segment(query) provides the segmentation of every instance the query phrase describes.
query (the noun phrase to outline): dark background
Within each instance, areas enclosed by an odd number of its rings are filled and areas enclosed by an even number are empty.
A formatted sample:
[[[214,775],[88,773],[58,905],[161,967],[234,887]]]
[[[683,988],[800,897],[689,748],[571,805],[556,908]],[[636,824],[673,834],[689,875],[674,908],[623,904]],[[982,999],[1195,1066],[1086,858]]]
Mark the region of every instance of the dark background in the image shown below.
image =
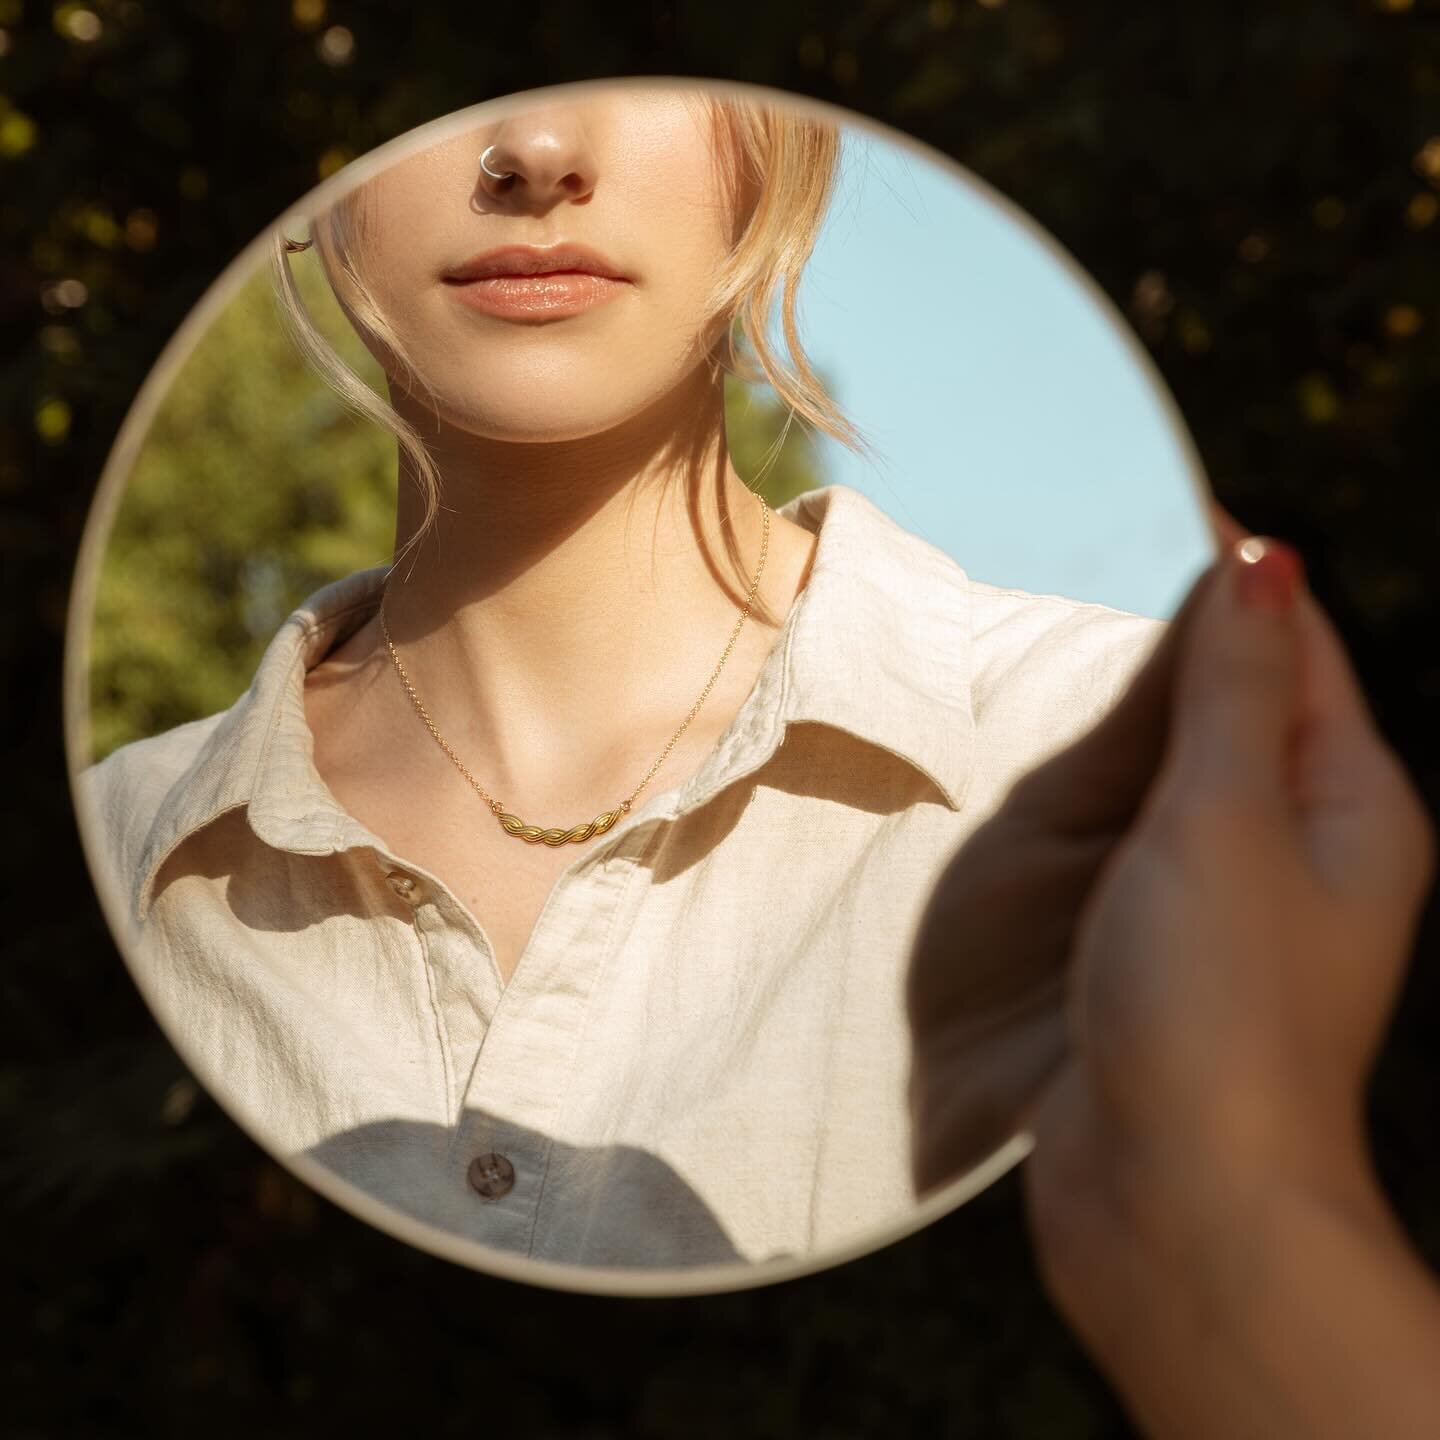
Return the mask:
[[[4,1380],[6,1430],[18,1436],[424,1433],[529,1436],[1105,1436],[1129,1434],[1122,1411],[1048,1306],[1029,1260],[1016,1175],[922,1234],[837,1271],[762,1290],[715,1298],[627,1301],[569,1296],[498,1281],[414,1252],[319,1200],[263,1155],[203,1095],[195,1099],[108,938],[83,865],[66,787],[59,718],[62,629],[76,546],[101,465],[136,389],[174,329],[224,264],[333,166],[427,120],[494,95],[570,79],[650,73],[740,78],[840,102],[941,147],[1018,201],[1069,248],[1131,317],[1181,404],[1223,503],[1251,528],[1298,543],[1319,596],[1342,626],[1384,728],[1434,804],[1439,693],[1436,441],[1440,131],[1440,6],[1423,0],[1311,0],[1299,5],[1031,0],[776,0],[736,7],[533,1],[517,6],[123,0],[67,6],[0,0],[0,514],[5,755],[3,1053],[5,1291],[15,1318]],[[1434,905],[1371,1093],[1376,1160],[1403,1219],[1427,1258],[1440,1260]]]

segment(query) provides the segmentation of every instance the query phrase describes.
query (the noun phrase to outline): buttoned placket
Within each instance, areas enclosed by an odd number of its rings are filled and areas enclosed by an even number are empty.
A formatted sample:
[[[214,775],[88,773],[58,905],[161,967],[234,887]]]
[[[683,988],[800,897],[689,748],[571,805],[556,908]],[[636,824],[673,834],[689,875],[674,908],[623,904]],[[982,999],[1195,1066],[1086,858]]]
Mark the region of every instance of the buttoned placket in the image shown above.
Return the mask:
[[[375,836],[351,832],[340,844],[366,842],[385,887],[408,915],[419,948],[437,1018],[447,1091],[445,1121],[449,1134],[444,1160],[450,1183],[485,1208],[485,1230],[492,1243],[527,1254],[533,1242],[556,1123],[570,1093],[569,1081],[583,1037],[591,1001],[648,883],[647,858],[678,811],[673,791],[616,825],[603,846],[577,857],[554,882],[508,984],[501,980],[492,943],[481,922],[440,879],[388,849]]]
[[[645,894],[653,858],[670,824],[764,764],[780,743],[785,725],[779,709],[763,691],[697,773],[681,787],[660,794],[616,824],[601,845],[576,858],[555,880],[508,983],[502,981],[491,942],[482,923],[439,878],[398,855],[348,816],[337,847],[368,846],[386,889],[408,914],[419,946],[439,1023],[447,1090],[447,1183],[464,1190],[485,1210],[485,1230],[492,1244],[530,1254],[540,1219],[545,1176],[558,1120],[567,1101],[591,1003]]]

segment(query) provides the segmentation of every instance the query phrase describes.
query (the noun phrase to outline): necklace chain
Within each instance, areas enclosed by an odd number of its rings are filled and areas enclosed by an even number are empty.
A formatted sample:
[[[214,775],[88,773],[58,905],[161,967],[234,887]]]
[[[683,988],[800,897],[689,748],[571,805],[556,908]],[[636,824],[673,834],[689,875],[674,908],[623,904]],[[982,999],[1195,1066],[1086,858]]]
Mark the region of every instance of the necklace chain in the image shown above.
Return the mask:
[[[755,577],[724,652],[701,693],[684,720],[639,784],[616,808],[602,813],[589,822],[568,828],[545,828],[527,824],[508,811],[503,802],[489,795],[440,733],[409,678],[389,631],[385,607],[388,586],[382,591],[380,617],[382,632],[400,680],[414,707],[437,743],[461,774],[496,816],[506,832],[523,840],[551,845],[583,841],[605,832],[630,810],[634,801],[669,755],[675,744],[698,713],[725,664],[754,603],[767,558],[771,508],[761,494],[754,492],[761,506],[763,515],[762,551]]]

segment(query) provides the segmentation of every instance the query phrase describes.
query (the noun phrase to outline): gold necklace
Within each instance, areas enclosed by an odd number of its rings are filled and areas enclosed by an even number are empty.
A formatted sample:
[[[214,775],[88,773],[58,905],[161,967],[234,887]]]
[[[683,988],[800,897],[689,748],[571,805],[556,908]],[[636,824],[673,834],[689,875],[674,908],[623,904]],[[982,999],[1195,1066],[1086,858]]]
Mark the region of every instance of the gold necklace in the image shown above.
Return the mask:
[[[385,613],[385,599],[389,589],[382,590],[380,617],[382,631],[399,677],[415,708],[437,743],[472,787],[488,805],[506,832],[522,840],[556,846],[569,842],[580,842],[604,833],[629,811],[635,798],[653,776],[700,709],[725,663],[754,602],[768,553],[770,507],[761,494],[754,492],[761,505],[763,516],[762,553],[754,581],[720,660],[706,685],[684,721],[635,790],[615,808],[602,813],[589,822],[568,828],[544,828],[527,824],[508,811],[503,803],[487,793],[441,735],[410,681],[391,637]]]

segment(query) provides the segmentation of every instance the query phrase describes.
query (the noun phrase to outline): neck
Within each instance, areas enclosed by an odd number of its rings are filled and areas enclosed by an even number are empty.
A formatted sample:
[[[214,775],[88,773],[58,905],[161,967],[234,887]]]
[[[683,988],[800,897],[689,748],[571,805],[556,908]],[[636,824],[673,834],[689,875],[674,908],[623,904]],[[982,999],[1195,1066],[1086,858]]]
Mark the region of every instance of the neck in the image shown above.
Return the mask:
[[[690,711],[726,648],[761,563],[764,517],[759,500],[734,471],[724,440],[723,387],[698,386],[629,424],[581,440],[535,443],[498,442],[445,432],[428,447],[439,471],[441,508],[436,524],[405,553],[425,510],[414,476],[402,462],[396,545],[399,560],[387,584],[386,613],[391,635],[423,703],[446,738],[485,765],[494,785],[536,798],[586,767],[643,774]],[[807,572],[814,537],[772,514],[766,563],[754,604],[705,706],[687,730],[690,745],[703,745],[746,695]],[[374,647],[381,669],[391,664],[382,640]],[[410,703],[392,677],[395,704]]]

